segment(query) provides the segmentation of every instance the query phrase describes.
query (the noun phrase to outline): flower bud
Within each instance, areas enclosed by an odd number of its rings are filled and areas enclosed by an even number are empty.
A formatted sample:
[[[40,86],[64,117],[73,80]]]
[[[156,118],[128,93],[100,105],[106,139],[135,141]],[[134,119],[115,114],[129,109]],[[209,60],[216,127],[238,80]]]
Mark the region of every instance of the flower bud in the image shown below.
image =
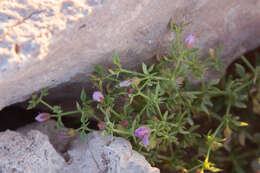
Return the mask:
[[[185,45],[188,49],[192,48],[195,42],[195,36],[192,34],[190,34],[190,36],[189,34],[185,40]]]
[[[126,127],[124,128],[128,127],[128,121],[126,120],[122,120],[120,124],[124,127]]]
[[[104,101],[104,97],[102,93],[99,91],[95,91],[92,96],[93,100],[99,102],[103,102]]]
[[[227,125],[224,131],[224,135],[226,138],[230,138],[231,134],[232,136],[232,131]]]
[[[120,88],[121,87],[127,87],[131,85],[132,84],[132,80],[126,80],[119,83]]]
[[[140,79],[136,77],[135,76],[132,80],[132,84],[137,86],[140,82]]]
[[[204,173],[204,170],[202,169],[198,169],[197,168],[196,173]]]
[[[43,122],[49,120],[50,118],[50,114],[48,113],[42,113],[38,114],[35,118],[35,120],[39,122]]]
[[[106,122],[101,121],[101,122],[98,123],[98,126],[99,130],[105,130]]]
[[[75,130],[71,128],[67,131],[67,136],[70,137],[74,136],[75,134]]]
[[[133,93],[135,89],[133,88],[128,88],[127,90],[128,94],[129,94]]]
[[[249,123],[244,122],[240,122],[240,126],[244,127],[249,125],[247,124]]]

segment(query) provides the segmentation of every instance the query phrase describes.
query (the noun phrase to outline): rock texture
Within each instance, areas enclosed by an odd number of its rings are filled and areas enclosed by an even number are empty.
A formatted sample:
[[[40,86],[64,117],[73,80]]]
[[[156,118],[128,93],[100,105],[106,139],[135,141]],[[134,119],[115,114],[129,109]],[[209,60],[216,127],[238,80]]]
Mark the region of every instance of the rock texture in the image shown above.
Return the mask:
[[[16,130],[19,132],[25,135],[32,130],[37,130],[44,134],[44,135],[48,136],[48,138],[50,142],[56,150],[57,151],[61,154],[63,153],[67,150],[70,143],[74,138],[75,137],[70,137],[66,136],[66,132],[69,130],[67,128],[63,128],[59,130],[58,130],[56,125],[56,121],[55,121],[51,119],[45,122],[40,123],[38,122],[32,123],[25,126]]]
[[[144,157],[132,149],[131,144],[126,140],[122,138],[118,137],[112,137],[111,135],[103,136],[102,137],[101,132],[92,132],[87,135],[86,142],[84,142],[79,138],[76,140],[74,140],[68,152],[70,159],[70,164],[60,171],[60,173],[69,173],[73,172],[86,173],[144,173],[160,173],[159,169],[150,166],[150,164],[146,161]]]
[[[168,24],[171,17],[176,23],[192,21],[183,34],[183,38],[192,32],[197,38],[195,46],[201,48],[201,53],[205,55],[210,47],[225,45],[221,56],[225,64],[224,69],[235,57],[260,45],[260,0],[220,0],[216,1],[206,0],[192,0],[188,1],[178,0],[165,0],[161,1],[139,0],[124,1],[118,0],[63,0],[59,1],[47,0],[38,1],[28,0],[0,0],[0,109],[7,105],[25,100],[34,92],[48,86],[53,87],[66,82],[70,87],[70,94],[59,96],[63,99],[73,99],[73,95],[81,88],[86,81],[87,75],[96,63],[107,64],[111,62],[113,51],[117,51],[123,63],[132,66],[143,60],[151,57],[158,52],[167,52],[169,41],[175,37],[169,31]]]
[[[100,131],[98,131],[87,134],[86,141],[84,141],[77,135],[72,138],[63,138],[61,133],[69,129],[64,128],[59,132],[55,127],[56,121],[51,120],[41,123],[33,123],[19,129],[15,132],[9,130],[0,133],[0,173],[73,173],[71,172],[79,173],[160,173],[159,168],[151,167],[144,157],[132,149],[131,144],[125,139],[118,137],[113,137],[110,135],[102,136]],[[59,154],[54,150],[56,149],[59,153]]]
[[[8,130],[0,133],[0,172],[3,173],[47,173],[45,172],[51,173],[55,173],[59,170],[64,166],[65,166],[65,162],[63,158],[58,154],[48,140],[48,136],[44,135],[38,131],[33,130],[29,132],[26,136],[19,134],[19,133]]]

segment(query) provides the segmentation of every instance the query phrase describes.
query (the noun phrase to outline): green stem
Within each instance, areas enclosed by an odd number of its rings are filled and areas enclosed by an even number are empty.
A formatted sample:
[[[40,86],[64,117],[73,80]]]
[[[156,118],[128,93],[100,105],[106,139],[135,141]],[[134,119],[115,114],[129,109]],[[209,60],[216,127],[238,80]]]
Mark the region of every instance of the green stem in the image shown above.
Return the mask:
[[[212,138],[215,138],[219,131],[225,123],[225,121],[222,121],[221,123],[216,130],[212,136]],[[208,149],[206,157],[206,159],[208,159],[211,151],[211,147],[213,143],[211,142]]]
[[[76,111],[72,111],[59,114],[60,116],[64,116],[74,114],[80,113],[82,111],[77,110]]]
[[[143,77],[147,75],[140,73],[128,70],[124,69],[121,69],[121,72],[126,73],[132,74],[135,75],[142,76]]]
[[[137,94],[139,95],[150,101],[152,100],[147,96],[140,92]]]
[[[110,122],[109,116],[107,112],[101,107],[100,108],[101,112],[104,114],[108,123]]]
[[[163,116],[161,112],[160,108],[158,104],[156,104],[156,108],[160,116],[161,120],[165,120],[163,118]]]
[[[155,76],[151,78],[153,79],[160,80],[169,81],[171,79],[167,78],[161,77],[160,77]]]
[[[243,56],[241,56],[241,58],[245,64],[249,67],[254,74],[256,74],[256,70],[254,68],[251,64],[252,63],[248,63],[250,62]]]
[[[119,114],[111,108],[111,112],[115,115],[121,120],[123,120],[123,119],[120,114]]]
[[[248,82],[235,89],[234,92],[238,92],[242,89],[246,87],[252,83],[252,81],[248,81]]]
[[[179,68],[181,61],[183,57],[183,54],[181,54],[179,58],[178,57],[177,62],[173,73],[174,77],[174,79],[176,79],[176,75],[177,71]]]
[[[199,168],[202,167],[203,164],[200,164],[188,170],[188,172],[190,172]]]
[[[219,131],[226,122],[226,121],[227,120],[221,122],[221,123],[215,131],[213,135],[212,134],[212,138],[215,138]],[[229,114],[231,107],[231,103],[229,103],[227,107],[225,116],[222,118],[226,118]],[[208,159],[211,151],[212,142],[211,142],[208,149],[206,159]]]
[[[40,102],[47,107],[53,111],[54,111],[54,108],[46,102],[45,101],[41,99]]]
[[[131,137],[131,133],[127,131],[124,131],[116,129],[110,129],[114,132],[120,134],[130,135]]]

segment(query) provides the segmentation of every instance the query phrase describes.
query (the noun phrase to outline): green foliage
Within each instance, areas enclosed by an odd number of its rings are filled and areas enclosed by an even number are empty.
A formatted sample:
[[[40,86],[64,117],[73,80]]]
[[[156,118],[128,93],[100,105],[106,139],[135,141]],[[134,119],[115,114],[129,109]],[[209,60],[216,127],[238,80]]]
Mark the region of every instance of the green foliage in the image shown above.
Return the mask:
[[[191,172],[208,170],[214,172],[218,172],[222,170],[215,167],[215,164],[209,162],[213,153],[218,153],[218,149],[223,147],[226,138],[230,139],[232,130],[239,132],[247,123],[241,122],[238,117],[233,115],[231,108],[247,108],[248,94],[251,89],[255,87],[259,87],[259,72],[242,56],[243,60],[253,72],[248,74],[242,65],[236,64],[236,72],[241,77],[234,79],[230,75],[227,79],[206,81],[205,76],[210,68],[218,71],[222,68],[218,57],[221,49],[211,50],[209,57],[204,59],[199,56],[197,48],[187,48],[181,39],[180,34],[186,24],[179,26],[171,22],[170,27],[176,34],[176,41],[172,41],[170,46],[172,55],[163,57],[155,64],[148,66],[142,62],[142,72],[130,71],[121,66],[119,56],[115,53],[113,58],[114,68],[106,70],[99,66],[93,67],[96,73],[91,75],[93,84],[98,90],[104,94],[104,100],[95,105],[92,100],[87,98],[87,95],[83,89],[80,96],[81,103],[76,102],[76,110],[69,112],[63,112],[60,106],[51,106],[42,99],[47,95],[47,89],[44,89],[39,96],[33,95],[28,107],[29,110],[41,103],[49,108],[52,112],[51,117],[57,118],[57,123],[58,127],[63,127],[62,117],[73,114],[81,114],[80,122],[82,126],[74,131],[79,132],[82,139],[85,140],[87,131],[92,131],[87,126],[90,118],[94,118],[100,122],[104,117],[106,125],[103,134],[110,134],[123,137],[132,142],[133,148],[142,154],[153,164],[159,163],[164,166],[171,168],[177,171]],[[142,126],[146,126],[151,130],[151,134],[149,138],[149,145],[146,147],[140,144],[141,139],[135,136],[135,130]],[[129,86],[120,87],[120,82],[130,80]],[[127,127],[121,125],[122,120],[127,120],[128,123]],[[190,86],[195,81],[200,81],[199,85]],[[235,169],[242,169],[240,166]]]

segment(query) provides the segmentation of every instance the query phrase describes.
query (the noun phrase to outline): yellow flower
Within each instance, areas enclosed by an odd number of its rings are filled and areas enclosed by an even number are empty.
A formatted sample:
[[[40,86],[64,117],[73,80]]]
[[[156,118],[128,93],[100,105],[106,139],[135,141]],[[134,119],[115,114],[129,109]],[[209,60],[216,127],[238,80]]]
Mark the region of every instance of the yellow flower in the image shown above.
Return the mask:
[[[244,122],[240,122],[240,126],[248,126],[248,123]]]
[[[210,162],[208,162],[208,158],[206,158],[203,164],[203,168],[210,171],[215,172],[219,172],[223,170],[221,169],[214,167],[215,164]]]

